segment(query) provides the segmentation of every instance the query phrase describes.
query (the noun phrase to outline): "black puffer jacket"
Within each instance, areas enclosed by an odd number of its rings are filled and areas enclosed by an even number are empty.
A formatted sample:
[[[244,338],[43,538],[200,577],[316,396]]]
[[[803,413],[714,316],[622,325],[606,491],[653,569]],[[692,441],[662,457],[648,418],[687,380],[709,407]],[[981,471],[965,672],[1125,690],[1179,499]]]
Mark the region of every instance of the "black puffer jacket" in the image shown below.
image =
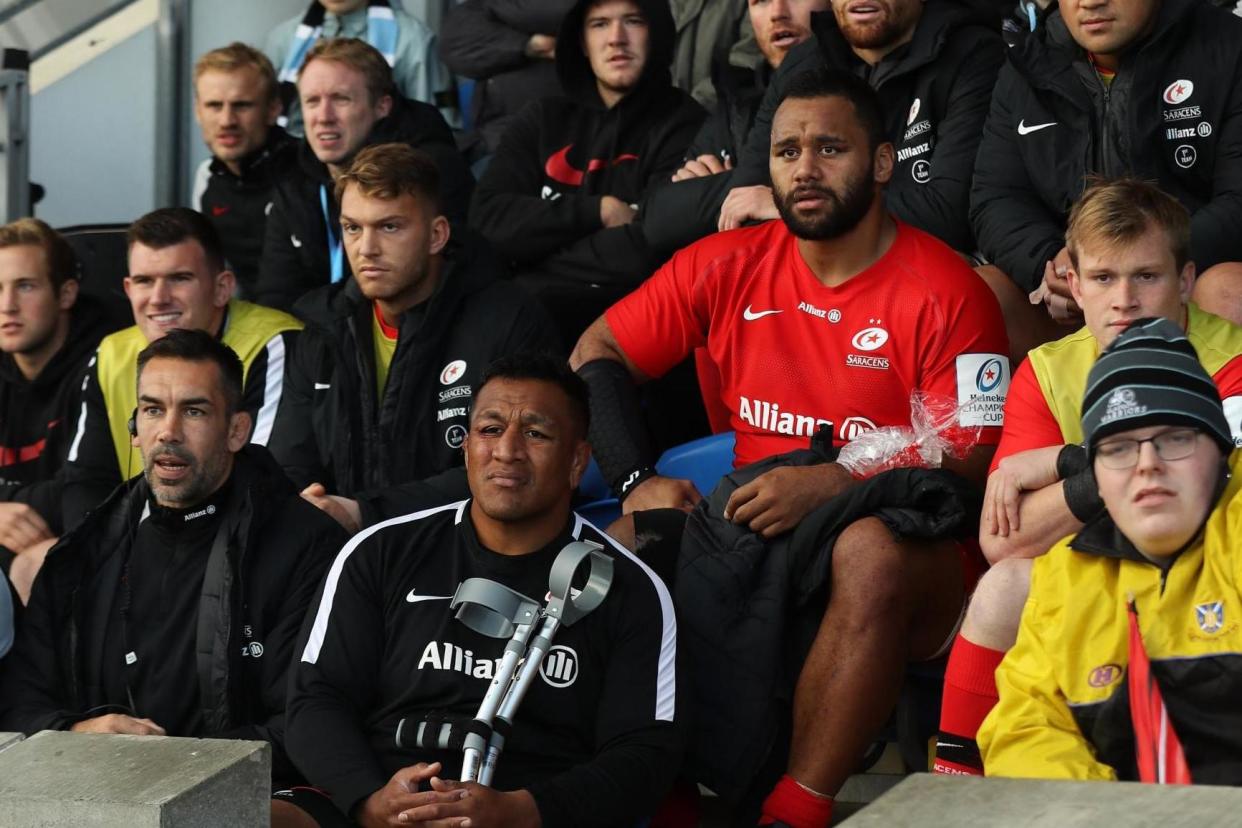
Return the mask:
[[[1242,20],[1201,0],[1163,0],[1153,32],[1123,57],[1114,82],[1106,89],[1067,30],[1055,5],[1038,28],[1012,49],[998,81],[980,147],[971,197],[971,218],[982,251],[1026,292],[1041,282],[1045,265],[1064,245],[1064,231],[1070,208],[1083,191],[1088,174],[1129,174],[1155,181],[1191,211],[1191,255],[1201,270],[1219,262],[1242,260]]]
[[[975,249],[967,214],[972,172],[993,84],[1004,59],[1004,47],[994,13],[957,0],[927,0],[911,41],[871,67],[855,55],[842,36],[831,11],[811,15],[813,37],[790,52],[768,87],[733,173],[673,184],[687,195],[684,202],[643,216],[643,230],[659,257],[715,231],[721,204],[731,188],[769,183],[769,149],[772,118],[791,80],[798,74],[821,65],[852,73],[866,80],[880,94],[887,137],[895,146],[898,160],[886,192],[887,207],[900,219],[933,235],[962,252]]]
[[[251,444],[236,455],[222,544],[215,544],[207,564],[198,611],[197,676],[183,676],[186,686],[199,688],[204,736],[267,740],[274,746],[274,777],[288,781],[293,770],[283,752],[286,676],[299,628],[323,575],[348,536],[334,520],[302,499],[264,448]],[[85,630],[105,629],[119,605],[124,562],[150,488],[140,476],[121,488],[53,547],[36,582],[13,651],[7,656],[0,693],[5,709],[0,721],[6,730],[32,733],[45,729],[65,729],[82,720],[113,711],[122,700],[102,697],[101,652],[84,652]]]
[[[292,359],[286,395],[268,446],[298,487],[321,481],[331,492],[346,495],[428,477],[460,464],[469,408],[481,373],[497,357],[521,351],[561,351],[551,322],[536,301],[511,282],[497,278],[503,271],[482,242],[450,240],[438,289],[426,303],[404,314],[383,397],[378,403],[373,340],[374,306],[363,297],[354,280],[322,288],[305,297],[296,310],[310,322]]]
[[[733,490],[775,467],[812,465],[833,459],[836,453],[816,448],[774,456],[730,473],[690,514],[683,538],[674,592],[687,671],[695,677],[692,688],[695,719],[686,769],[690,776],[717,791],[734,805],[767,791],[775,780],[763,777],[769,770],[783,768],[781,739],[788,729],[794,683],[823,616],[836,537],[851,523],[869,515],[879,518],[899,537],[935,539],[973,537],[977,531],[979,493],[959,477],[942,470],[902,469],[882,473],[844,492],[812,513],[792,532],[769,541],[721,517]]]
[[[331,269],[327,230],[321,198],[321,186],[326,194],[329,221],[339,238],[339,205],[335,203],[333,182],[326,165],[320,162],[304,139],[276,177],[272,196],[273,206],[267,223],[254,302],[287,311],[307,292],[330,282]],[[364,146],[401,141],[428,154],[436,164],[440,173],[442,210],[452,222],[464,220],[474,180],[457,149],[451,131],[439,111],[429,104],[394,97],[392,112],[375,124]],[[348,260],[344,260],[345,277],[350,276]]]
[[[81,404],[83,373],[102,337],[114,330],[102,308],[89,297],[79,294],[71,319],[69,334],[64,344],[34,380],[26,380],[9,354],[0,354],[0,501],[27,503],[39,512],[55,533],[62,532],[60,470],[66,460]]]

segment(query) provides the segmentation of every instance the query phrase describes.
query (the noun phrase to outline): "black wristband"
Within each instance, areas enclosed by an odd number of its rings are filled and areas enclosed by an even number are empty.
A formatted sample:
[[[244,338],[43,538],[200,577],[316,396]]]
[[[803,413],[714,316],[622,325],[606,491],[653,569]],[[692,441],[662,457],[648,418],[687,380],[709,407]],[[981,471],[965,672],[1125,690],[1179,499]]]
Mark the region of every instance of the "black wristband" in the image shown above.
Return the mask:
[[[1056,462],[1056,472],[1059,480],[1066,480],[1085,471],[1090,466],[1088,454],[1085,447],[1075,444],[1066,444],[1058,455]]]
[[[651,465],[635,470],[623,480],[620,486],[615,489],[619,502],[623,503],[630,494],[642,483],[648,479],[659,474]]]
[[[618,361],[611,359],[596,359],[581,366],[578,371],[590,390],[590,411],[591,415],[590,438],[593,453],[602,475],[618,498],[622,498],[642,480],[641,474],[654,475],[655,454],[644,424],[638,400],[637,388],[626,367]]]
[[[1092,468],[1088,466],[1085,470],[1065,479],[1063,483],[1063,493],[1068,507],[1075,518],[1085,524],[1098,515],[1104,508],[1104,504],[1099,495],[1098,488]]]

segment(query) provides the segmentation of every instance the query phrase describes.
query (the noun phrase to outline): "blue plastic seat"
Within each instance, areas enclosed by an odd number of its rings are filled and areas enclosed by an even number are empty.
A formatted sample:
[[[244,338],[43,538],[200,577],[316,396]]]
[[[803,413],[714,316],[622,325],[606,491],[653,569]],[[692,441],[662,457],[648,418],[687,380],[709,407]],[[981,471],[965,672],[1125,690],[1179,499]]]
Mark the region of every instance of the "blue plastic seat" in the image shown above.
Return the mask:
[[[727,432],[698,439],[667,450],[656,463],[656,470],[664,476],[691,480],[704,496],[713,490],[721,477],[732,469],[734,442],[734,432]],[[622,515],[620,503],[613,497],[593,458],[578,488],[578,497],[586,504],[576,508],[577,512],[597,526],[605,528]]]

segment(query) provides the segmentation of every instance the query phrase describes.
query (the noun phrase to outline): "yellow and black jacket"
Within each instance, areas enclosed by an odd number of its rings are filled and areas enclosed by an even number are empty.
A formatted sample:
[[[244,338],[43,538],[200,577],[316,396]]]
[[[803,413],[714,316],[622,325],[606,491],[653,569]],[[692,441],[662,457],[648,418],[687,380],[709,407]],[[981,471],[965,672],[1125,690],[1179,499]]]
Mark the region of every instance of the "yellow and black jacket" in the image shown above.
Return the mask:
[[[980,729],[978,739],[987,776],[1080,779],[1137,779],[1127,683],[1128,639],[1127,599],[1133,595],[1143,640],[1157,681],[1196,783],[1240,785],[1242,776],[1242,556],[1236,552],[1242,532],[1241,451],[1230,458],[1234,474],[1196,542],[1163,569],[1143,558],[1105,517],[1086,526],[1077,536],[1063,540],[1034,562],[1030,591],[1016,642],[996,672],[999,701]]]
[[[135,325],[105,337],[89,364],[83,383],[83,403],[75,424],[75,435],[70,445],[62,505],[65,529],[75,526],[88,510],[102,502],[116,485],[143,470],[139,449],[132,447],[126,423],[136,407],[136,357],[149,344],[139,328]],[[240,300],[230,300],[220,338],[238,354],[244,369],[243,409],[250,413],[253,421],[252,442],[267,445],[283,396],[287,367],[302,323],[290,314]]]

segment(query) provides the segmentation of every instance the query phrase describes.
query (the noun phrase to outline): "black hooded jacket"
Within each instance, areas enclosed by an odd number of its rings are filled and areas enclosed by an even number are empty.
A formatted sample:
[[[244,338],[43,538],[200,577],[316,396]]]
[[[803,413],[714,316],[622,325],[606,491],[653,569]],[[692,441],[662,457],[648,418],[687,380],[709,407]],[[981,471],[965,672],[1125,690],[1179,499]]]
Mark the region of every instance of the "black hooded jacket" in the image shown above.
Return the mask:
[[[1105,89],[1081,48],[1072,40],[1055,4],[1036,29],[1012,49],[998,80],[980,147],[971,196],[971,218],[982,251],[1026,292],[1041,283],[1045,265],[1064,245],[1064,231],[1071,206],[1083,192],[1089,174],[1131,175],[1156,182],[1191,212],[1191,256],[1201,270],[1221,262],[1242,260],[1242,19],[1200,0],[1163,0],[1152,32],[1123,56],[1114,81]]]
[[[114,329],[103,310],[92,298],[80,294],[72,312],[69,334],[64,344],[35,379],[26,380],[10,354],[0,354],[0,501],[26,503],[33,507],[56,533],[61,532],[61,501],[59,472],[66,460],[81,402],[82,380],[86,367],[101,339]]]
[[[686,93],[671,86],[668,67],[672,59],[674,30],[667,4],[651,0],[637,2],[648,21],[649,49],[642,76],[635,88],[610,109],[603,105],[587,55],[575,45],[582,41],[588,0],[581,0],[565,16],[558,39],[556,66],[564,95],[535,101],[515,116],[478,187],[472,205],[471,222],[520,272],[537,274],[542,281],[586,287],[602,285],[627,291],[649,275],[645,246],[636,224],[604,229],[600,216],[601,198],[607,194],[636,205],[650,186],[668,181],[704,116],[702,108]]]
[[[291,159],[275,177],[272,208],[267,223],[254,302],[290,312],[298,299],[309,291],[330,282],[331,268],[327,230],[320,192],[324,187],[331,226],[339,238],[339,208],[334,197],[334,185],[326,165],[319,160],[304,139]],[[428,154],[437,165],[441,181],[442,212],[453,222],[464,220],[474,181],[454,142],[451,131],[435,106],[394,96],[391,114],[376,122],[364,146],[401,141]],[[344,260],[344,278],[349,278],[349,263]]]
[[[350,496],[364,489],[381,489],[436,474],[461,463],[460,447],[466,433],[467,413],[482,371],[499,356],[526,351],[559,352],[552,323],[537,302],[512,282],[496,278],[502,269],[484,244],[453,239],[445,251],[440,283],[430,299],[404,314],[383,397],[378,403],[373,332],[373,304],[364,298],[354,280],[313,291],[298,304],[297,312],[309,322],[293,358],[285,398],[268,446],[298,487],[321,482],[330,492]]]
[[[769,85],[733,172],[671,185],[686,194],[677,201],[668,193],[661,194],[661,205],[651,205],[643,220],[644,233],[659,256],[715,231],[721,204],[731,188],[769,184],[769,144],[773,117],[792,78],[807,70],[825,66],[861,77],[878,92],[883,112],[885,136],[897,150],[896,166],[885,192],[888,209],[899,219],[933,235],[960,251],[973,252],[975,243],[967,217],[972,173],[991,92],[1004,58],[1004,45],[994,13],[964,0],[926,0],[911,41],[893,51],[873,67],[857,57],[846,42],[831,11],[815,13],[810,20],[813,37],[791,50]]]
[[[218,158],[208,159],[200,173],[202,191],[196,196],[195,207],[207,217],[219,235],[228,263],[236,275],[241,299],[253,300],[260,262],[268,213],[273,207],[272,189],[276,178],[287,166],[296,152],[297,142],[279,126],[271,126],[265,145],[239,161],[241,175],[236,175]]]
[[[299,626],[329,564],[348,536],[334,520],[302,499],[265,449],[251,444],[236,455],[221,526],[206,562],[196,616],[195,655],[198,671],[160,692],[198,692],[199,732],[172,735],[269,740],[273,745],[275,779],[294,782],[298,777],[284,757],[283,744],[286,679]],[[150,490],[142,476],[119,488],[50,551],[33,589],[13,651],[7,656],[0,691],[5,713],[0,718],[6,730],[32,733],[45,729],[67,729],[76,722],[113,712],[124,712],[129,700],[105,693],[121,664],[104,664],[104,654],[114,649],[99,631],[113,629],[123,601],[122,573]]]

